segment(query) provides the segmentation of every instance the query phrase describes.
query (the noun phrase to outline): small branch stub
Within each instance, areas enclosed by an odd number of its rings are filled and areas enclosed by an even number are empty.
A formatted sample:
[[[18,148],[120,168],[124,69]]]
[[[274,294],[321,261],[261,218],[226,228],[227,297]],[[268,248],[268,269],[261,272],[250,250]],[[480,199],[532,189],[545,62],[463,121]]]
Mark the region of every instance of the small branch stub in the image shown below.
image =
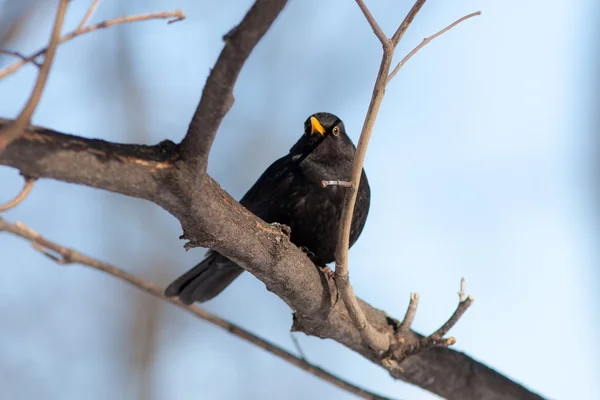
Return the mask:
[[[329,186],[339,186],[351,188],[353,186],[352,182],[340,180],[322,180],[321,185],[324,189],[325,188]]]
[[[463,277],[460,284],[459,303],[456,309],[447,322],[442,325],[437,331],[413,344],[405,345],[404,336],[408,331],[416,313],[418,302],[418,294],[411,294],[411,299],[404,320],[400,325],[395,335],[397,342],[392,344],[393,354],[387,361],[393,360],[399,364],[405,359],[426,349],[437,347],[448,347],[456,343],[455,337],[443,338],[448,332],[458,321],[473,302],[473,296],[465,296],[466,284],[465,280]]]
[[[398,329],[396,336],[399,340],[403,340],[403,336],[409,331],[412,325],[418,307],[419,295],[416,293],[410,293],[410,301],[404,318]]]

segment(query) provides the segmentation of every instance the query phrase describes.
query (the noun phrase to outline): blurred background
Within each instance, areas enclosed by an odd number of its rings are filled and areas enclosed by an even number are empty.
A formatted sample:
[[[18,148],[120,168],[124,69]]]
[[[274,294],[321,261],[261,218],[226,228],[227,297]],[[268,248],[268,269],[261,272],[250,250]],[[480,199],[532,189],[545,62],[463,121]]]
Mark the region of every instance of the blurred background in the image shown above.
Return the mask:
[[[483,15],[463,23],[421,50],[389,84],[365,163],[374,197],[364,234],[351,251],[351,278],[357,295],[398,318],[403,315],[411,291],[422,296],[413,328],[426,334],[438,328],[454,310],[461,276],[477,301],[451,333],[457,338],[456,348],[547,397],[555,399],[597,399],[600,392],[600,347],[596,334],[600,327],[597,171],[597,27],[598,5],[591,0],[469,1],[427,2],[396,51],[398,60],[422,40],[465,14],[482,9]],[[77,266],[59,267],[18,237],[0,234],[0,399],[217,399],[316,398],[349,399],[354,397],[227,333],[101,273]],[[119,142],[153,144],[166,138],[177,142],[183,137],[207,76],[223,45],[221,38],[249,10],[251,0],[191,1],[103,0],[91,23],[119,16],[183,8],[188,19],[170,26],[160,20],[122,25],[84,35],[60,47],[34,123],[73,134]],[[313,112],[328,111],[339,115],[356,143],[380,61],[380,46],[354,1],[292,1],[246,63],[235,88],[236,103],[225,119],[211,153],[209,173],[238,199],[272,161],[286,153],[302,132],[304,119]],[[49,238],[165,286],[204,256],[203,248],[184,252],[179,222],[149,202],[82,187],[42,179],[25,202],[2,216],[9,221],[22,221]],[[245,274],[223,293],[205,308],[293,351],[290,309],[251,275]],[[381,394],[402,399],[436,399],[434,394],[393,379],[383,370],[332,341],[296,335],[308,359],[354,383]],[[0,1],[0,47],[29,54],[46,45],[58,1]],[[17,117],[36,79],[36,67],[28,66],[0,81],[0,117]],[[413,1],[366,1],[385,32],[392,35]],[[17,171],[0,166],[0,203],[12,198],[23,185]],[[90,2],[81,0],[70,3],[64,31],[76,28]],[[16,59],[0,55],[0,68]]]

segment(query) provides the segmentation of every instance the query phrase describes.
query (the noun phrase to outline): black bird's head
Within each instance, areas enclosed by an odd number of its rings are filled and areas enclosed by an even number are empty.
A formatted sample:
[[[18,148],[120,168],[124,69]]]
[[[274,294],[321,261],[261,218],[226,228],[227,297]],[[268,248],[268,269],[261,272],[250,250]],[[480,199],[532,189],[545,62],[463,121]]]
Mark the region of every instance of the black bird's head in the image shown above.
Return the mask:
[[[305,122],[304,127],[304,134],[292,148],[291,153],[295,155],[301,155],[302,159],[307,158],[311,161],[314,161],[333,165],[340,161],[352,161],[355,151],[355,147],[351,140],[346,133],[343,122],[336,116],[329,113],[322,112],[311,115]]]

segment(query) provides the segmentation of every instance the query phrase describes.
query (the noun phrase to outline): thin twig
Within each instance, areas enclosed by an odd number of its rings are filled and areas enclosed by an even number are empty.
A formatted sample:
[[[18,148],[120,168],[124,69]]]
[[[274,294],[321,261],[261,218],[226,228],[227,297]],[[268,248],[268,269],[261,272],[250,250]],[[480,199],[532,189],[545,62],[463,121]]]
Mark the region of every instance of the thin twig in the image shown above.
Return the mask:
[[[391,41],[394,48],[396,47],[402,38],[417,14],[424,5],[426,0],[418,0],[413,6],[404,19],[392,37]]]
[[[367,7],[362,0],[356,0],[356,2],[365,16],[374,33],[380,41],[383,47],[389,46],[390,41],[385,34]]]
[[[353,161],[351,179],[352,185],[345,197],[340,220],[340,226],[336,248],[336,264],[335,277],[338,288],[349,315],[354,324],[360,332],[363,339],[367,346],[379,356],[388,351],[391,345],[389,337],[378,331],[368,322],[358,303],[349,280],[348,271],[348,259],[349,239],[353,212],[363,167],[366,152],[377,114],[385,93],[385,88],[395,48],[397,44],[387,38],[383,40],[374,27],[378,27],[367,7],[361,0],[356,0],[364,14],[383,44],[383,56],[373,92]],[[417,0],[396,32],[398,39],[408,27],[423,4],[425,0]]]
[[[39,68],[41,67],[42,63],[38,62],[31,58],[24,55],[19,52],[5,49],[0,49],[0,54],[4,54],[11,55],[15,57],[19,58],[25,63],[30,62],[37,66]]]
[[[452,315],[447,322],[434,333],[431,335],[432,337],[441,338],[445,336],[448,332],[458,321],[462,316],[467,309],[471,306],[474,300],[473,296],[466,296],[466,283],[464,278],[461,278],[460,289],[459,294],[459,303],[456,309]]]
[[[99,4],[100,0],[93,0],[91,4],[83,18],[80,23],[75,30],[76,32],[82,30],[89,21],[92,16],[97,8]]]
[[[348,270],[348,257],[349,239],[353,212],[361,176],[365,155],[377,114],[384,96],[386,85],[397,72],[398,66],[391,75],[389,72],[395,49],[426,0],[417,0],[412,7],[394,34],[391,39],[387,39],[370,12],[362,0],[355,0],[383,45],[383,56],[370,103],[360,136],[352,166],[351,184],[345,199],[341,215],[339,234],[336,249],[336,266],[335,277],[338,288],[349,315],[354,324],[360,332],[366,344],[378,355],[383,355],[388,349],[396,347],[396,343],[391,343],[388,337],[374,329],[368,322],[359,305],[349,281]],[[475,13],[465,17],[429,38],[425,39],[421,45],[407,56],[400,64],[405,63],[416,51],[434,38],[442,34],[464,20],[480,13]],[[412,310],[410,305],[405,318],[403,330],[407,323],[412,323],[416,309],[416,301],[411,297]],[[448,345],[453,339],[443,341],[430,337],[428,342],[423,342],[415,347],[433,345]],[[455,323],[462,314],[464,306],[458,305],[456,321],[451,318],[443,327],[444,329],[452,321],[448,328]]]
[[[459,302],[461,302],[465,301],[466,297],[466,280],[462,277],[460,283],[460,289],[458,293],[459,298]]]
[[[402,336],[407,333],[410,329],[412,325],[418,307],[419,295],[416,293],[410,293],[410,301],[405,316],[398,329],[398,335],[402,340]]]
[[[352,182],[340,180],[322,180],[321,185],[324,189],[328,186],[337,186],[348,187],[352,187]]]
[[[462,316],[467,309],[471,306],[474,300],[472,296],[468,296],[462,303],[461,301],[455,311],[447,322],[435,332],[433,336],[441,338],[446,335],[451,328],[455,325]]]
[[[472,296],[465,297],[465,281],[463,277],[461,281],[459,296],[459,304],[450,319],[441,327],[436,331],[428,336],[422,338],[414,343],[405,343],[404,334],[409,330],[416,312],[418,301],[418,295],[415,293],[411,294],[411,299],[404,320],[397,329],[395,336],[397,340],[391,347],[391,353],[381,361],[390,368],[402,370],[401,363],[407,358],[427,349],[439,347],[448,347],[456,343],[456,339],[453,337],[443,338],[448,332],[458,321],[473,302]]]
[[[477,11],[461,18],[451,24],[450,25],[431,36],[426,38],[417,46],[401,60],[388,77],[387,82],[389,83],[391,80],[397,73],[406,63],[409,59],[413,56],[421,49],[430,42],[437,37],[448,31],[457,25],[466,20],[473,17],[481,15],[481,11]]]
[[[386,358],[386,362],[395,363],[394,365],[399,367],[399,364],[407,358],[424,350],[437,347],[448,347],[456,343],[455,337],[443,338],[448,332],[458,321],[462,316],[466,310],[470,307],[474,300],[472,296],[465,296],[465,280],[461,278],[459,297],[460,301],[455,311],[446,323],[436,331],[430,335],[422,338],[416,343],[408,345],[404,345],[402,337],[399,337],[399,348],[393,353],[391,357]],[[396,336],[398,337],[408,316],[411,311],[413,305],[416,312],[416,304],[413,304],[413,298],[411,294],[411,302],[405,318]]]
[[[32,189],[35,179],[28,177],[24,177],[25,182],[21,191],[17,195],[16,197],[9,201],[5,203],[0,205],[0,212],[3,212],[13,208],[19,204],[28,196]]]
[[[298,353],[298,354],[302,360],[307,361],[307,358],[300,345],[296,337],[293,332],[290,332],[290,336],[293,343]]]
[[[161,12],[120,17],[100,22],[96,24],[90,25],[80,30],[73,31],[62,36],[59,41],[59,44],[64,43],[76,37],[90,32],[120,24],[143,21],[155,19],[172,19],[168,22],[180,21],[186,18],[182,10],[176,10],[171,12]],[[0,70],[0,79],[15,72],[23,66],[27,62],[23,61],[18,61]],[[46,53],[48,49],[44,48],[38,51],[27,59],[34,59]]]
[[[154,284],[109,264],[103,262],[72,249],[60,245],[44,238],[38,233],[22,223],[18,222],[12,224],[0,217],[0,232],[5,231],[30,241],[35,249],[61,264],[75,263],[102,271],[135,287],[151,295],[171,303],[195,315],[200,318],[221,328],[314,375],[338,387],[364,399],[383,400],[389,400],[388,398],[372,393],[354,385],[301,358],[278,346],[258,336],[195,305],[188,306],[180,302],[176,297],[170,298],[165,296],[162,289]],[[57,257],[50,252],[58,253],[61,257]]]
[[[37,79],[32,92],[26,104],[16,120],[4,132],[0,132],[0,153],[13,140],[20,135],[25,128],[29,125],[33,114],[41,98],[49,73],[60,38],[60,34],[66,13],[66,11],[69,0],[60,0],[56,15],[53,29],[43,65],[40,67]]]

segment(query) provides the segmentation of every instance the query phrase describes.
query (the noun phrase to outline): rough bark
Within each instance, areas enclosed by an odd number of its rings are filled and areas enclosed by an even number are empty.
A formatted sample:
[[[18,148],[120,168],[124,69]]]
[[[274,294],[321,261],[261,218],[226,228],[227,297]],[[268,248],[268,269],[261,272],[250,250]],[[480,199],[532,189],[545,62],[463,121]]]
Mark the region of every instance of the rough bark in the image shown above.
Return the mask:
[[[264,283],[266,287],[289,305],[295,314],[293,329],[315,336],[332,339],[357,352],[388,370],[393,377],[407,381],[449,399],[539,399],[540,397],[493,370],[462,353],[451,349],[431,349],[409,357],[398,366],[384,364],[365,346],[360,334],[350,320],[342,302],[337,301],[331,309],[330,289],[315,267],[302,251],[292,244],[280,227],[266,223],[249,212],[230,196],[206,173],[189,167],[180,156],[180,146],[168,141],[152,146],[128,145],[78,137],[38,127],[30,127],[0,154],[0,164],[16,168],[25,176],[36,178],[48,178],[93,187],[147,200],[159,205],[178,219],[182,226],[187,247],[211,247],[238,263]],[[385,313],[360,300],[360,305],[368,320],[378,331],[393,335],[395,324]],[[415,342],[423,336],[411,331],[407,341]],[[10,120],[0,119],[0,130],[8,124]]]

